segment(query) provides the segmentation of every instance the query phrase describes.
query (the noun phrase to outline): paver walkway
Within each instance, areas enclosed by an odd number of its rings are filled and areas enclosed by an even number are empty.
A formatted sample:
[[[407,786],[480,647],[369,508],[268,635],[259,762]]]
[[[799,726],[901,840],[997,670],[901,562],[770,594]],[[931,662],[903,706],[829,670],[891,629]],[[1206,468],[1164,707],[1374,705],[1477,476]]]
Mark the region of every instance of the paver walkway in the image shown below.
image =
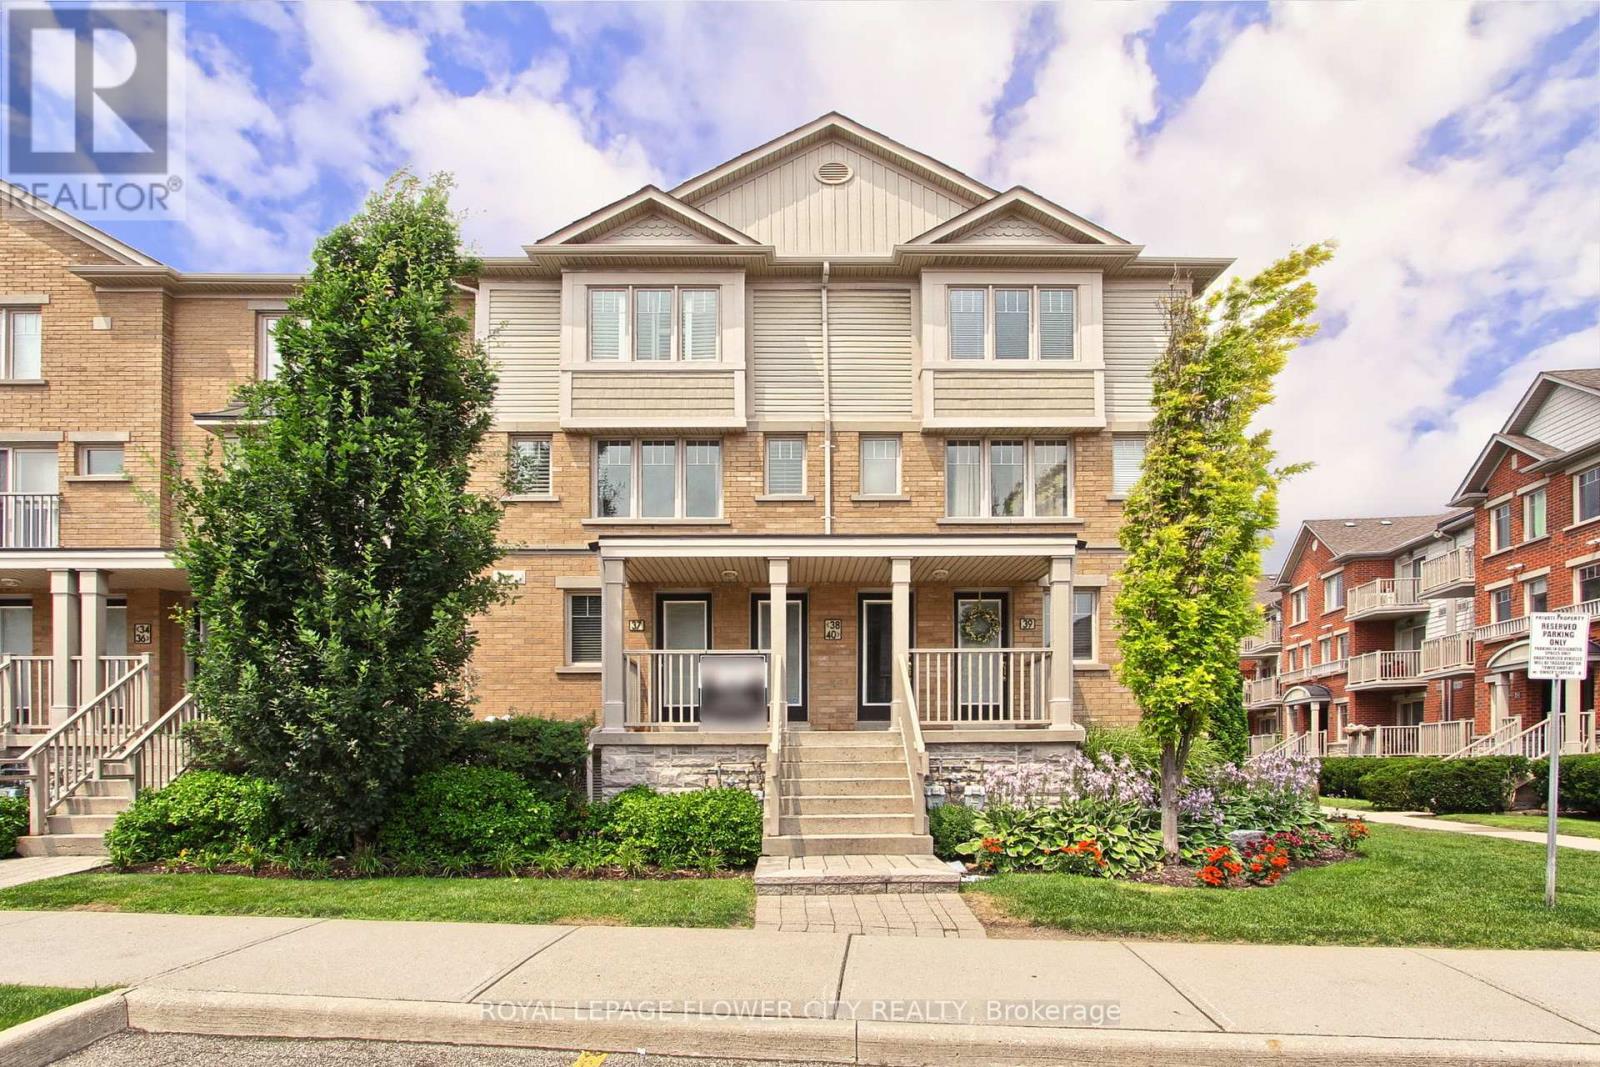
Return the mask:
[[[897,937],[933,937],[986,938],[985,930],[958,893],[907,893],[823,894],[810,895],[792,894],[758,896],[755,921],[756,929],[774,929],[787,932],[869,934]]]
[[[1340,809],[1336,802],[1323,804],[1324,810],[1336,814],[1362,819],[1366,822],[1407,828],[1496,838],[1540,844],[1546,844],[1546,835],[1541,832],[1520,831],[1473,823],[1466,823],[1438,819],[1421,812],[1384,812],[1361,809]],[[1581,851],[1600,852],[1600,839],[1558,834],[1557,839],[1558,846]]]
[[[952,893],[959,887],[960,875],[946,863],[931,855],[827,855],[794,857],[762,856],[758,861],[753,880],[758,894],[798,893]]]
[[[82,872],[107,865],[106,857],[82,856],[58,856],[54,857],[22,857],[0,860],[0,890],[54,877]]]

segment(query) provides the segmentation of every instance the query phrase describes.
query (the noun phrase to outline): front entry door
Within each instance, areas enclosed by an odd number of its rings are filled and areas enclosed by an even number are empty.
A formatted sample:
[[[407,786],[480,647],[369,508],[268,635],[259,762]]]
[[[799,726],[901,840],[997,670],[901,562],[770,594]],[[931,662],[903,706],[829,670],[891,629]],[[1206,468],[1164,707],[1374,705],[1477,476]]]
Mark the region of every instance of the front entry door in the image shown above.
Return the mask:
[[[699,709],[699,653],[708,649],[711,626],[709,596],[701,594],[661,594],[657,602],[657,630],[661,653],[655,657],[655,684],[662,721],[677,723],[697,722]]]
[[[1009,689],[1006,676],[1008,665],[1003,652],[1007,613],[1006,597],[1002,594],[958,594],[955,603],[955,625],[958,666],[957,691],[959,695],[958,721],[992,721],[1006,718],[1004,703]]]
[[[858,722],[888,722],[891,717],[894,666],[893,661],[892,602],[889,598],[862,595],[858,601],[859,635],[858,662]]]
[[[804,595],[797,594],[789,597],[787,607],[787,647],[785,658],[787,720],[791,722],[806,722],[808,717],[807,698],[807,661],[808,640],[806,631],[807,615]],[[752,647],[764,651],[770,651],[771,623],[769,612],[770,596],[759,595],[752,598]]]

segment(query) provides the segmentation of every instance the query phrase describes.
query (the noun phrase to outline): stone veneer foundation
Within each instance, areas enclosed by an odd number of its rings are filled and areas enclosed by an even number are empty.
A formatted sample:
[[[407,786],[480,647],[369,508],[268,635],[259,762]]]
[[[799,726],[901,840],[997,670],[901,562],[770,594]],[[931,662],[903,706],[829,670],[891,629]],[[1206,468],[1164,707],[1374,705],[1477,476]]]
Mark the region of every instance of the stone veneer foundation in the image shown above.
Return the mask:
[[[1080,743],[1073,741],[1031,741],[1023,742],[928,743],[929,771],[926,782],[926,793],[930,807],[946,803],[960,803],[981,808],[985,803],[984,777],[986,769],[994,765],[1043,767],[1062,763],[1080,751]]]

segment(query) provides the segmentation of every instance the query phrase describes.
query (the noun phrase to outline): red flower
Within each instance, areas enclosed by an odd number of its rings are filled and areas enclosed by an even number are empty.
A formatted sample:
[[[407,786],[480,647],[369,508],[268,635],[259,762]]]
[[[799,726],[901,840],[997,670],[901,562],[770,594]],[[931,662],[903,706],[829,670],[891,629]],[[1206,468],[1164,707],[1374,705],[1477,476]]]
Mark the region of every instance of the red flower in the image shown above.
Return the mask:
[[[1000,839],[995,837],[985,837],[981,843],[981,847],[986,851],[992,854],[1000,853],[1003,849]]]

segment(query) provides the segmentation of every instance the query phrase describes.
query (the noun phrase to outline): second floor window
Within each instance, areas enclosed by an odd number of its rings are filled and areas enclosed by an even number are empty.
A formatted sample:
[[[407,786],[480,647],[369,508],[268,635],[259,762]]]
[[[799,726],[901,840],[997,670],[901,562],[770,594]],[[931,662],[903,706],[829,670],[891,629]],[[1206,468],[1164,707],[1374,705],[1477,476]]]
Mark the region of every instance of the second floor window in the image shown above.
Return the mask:
[[[257,327],[258,376],[261,381],[272,380],[277,377],[281,369],[281,359],[277,337],[277,328],[284,316],[280,314],[263,314],[258,316]]]
[[[984,287],[953,287],[948,290],[948,358],[952,360],[1075,360],[1076,289],[1071,288],[1031,286],[1022,287],[988,286]]]
[[[508,487],[511,493],[522,495],[550,495],[552,489],[551,439],[547,436],[514,435],[510,438],[508,461]]]
[[[896,435],[863,435],[860,439],[861,456],[860,467],[860,494],[873,496],[892,496],[900,493],[900,437]]]
[[[1575,522],[1581,522],[1600,517],[1600,467],[1595,467],[1581,472],[1574,477],[1574,496]]]
[[[1074,589],[1073,594],[1072,642],[1072,657],[1075,661],[1092,662],[1096,656],[1096,624],[1098,601],[1097,591],[1093,589]]]
[[[85,476],[98,476],[103,477],[118,476],[124,474],[124,450],[121,444],[98,444],[81,446],[78,456],[78,474]]]
[[[1345,602],[1344,581],[1342,572],[1323,578],[1323,611],[1327,612],[1337,610],[1344,607]]]
[[[1511,546],[1512,528],[1511,504],[1506,503],[1494,507],[1490,512],[1490,545],[1491,551],[1497,551]]]
[[[1143,435],[1120,434],[1113,437],[1112,496],[1125,497],[1130,493],[1140,477],[1145,457],[1147,438]]]
[[[776,496],[801,496],[805,490],[805,437],[766,437],[766,494]]]
[[[42,376],[42,323],[40,310],[12,308],[0,310],[0,379],[15,380],[39,380]]]
[[[1321,637],[1318,642],[1318,654],[1320,663],[1328,663],[1332,661],[1333,657],[1331,637]]]
[[[1490,622],[1500,622],[1512,618],[1512,593],[1510,587],[1506,586],[1491,591],[1489,595],[1490,615]]]
[[[0,445],[0,548],[51,548],[57,546],[57,496],[59,489],[57,451],[46,448],[11,448]]]
[[[1524,498],[1524,541],[1530,541],[1545,536],[1548,532],[1547,499],[1546,490],[1542,488],[1528,493]]]
[[[1071,513],[1071,444],[1064,440],[952,440],[947,445],[947,516],[963,518],[1036,518],[1066,517]]]
[[[568,665],[592,665],[601,663],[602,619],[602,597],[598,594],[574,593],[567,596],[567,636],[566,661]]]
[[[676,287],[621,287],[588,289],[588,358],[593,361],[711,361],[719,358],[719,294],[717,289]]]
[[[1548,611],[1548,579],[1541,577],[1524,582],[1524,589],[1527,614],[1541,613]]]
[[[1600,599],[1600,564],[1591,564],[1578,569],[1576,582],[1577,588],[1577,603],[1586,603]]]
[[[719,518],[721,513],[721,449],[719,441],[647,439],[639,440],[603,440],[596,444],[594,499],[594,514],[600,518],[672,519],[677,518]]]

